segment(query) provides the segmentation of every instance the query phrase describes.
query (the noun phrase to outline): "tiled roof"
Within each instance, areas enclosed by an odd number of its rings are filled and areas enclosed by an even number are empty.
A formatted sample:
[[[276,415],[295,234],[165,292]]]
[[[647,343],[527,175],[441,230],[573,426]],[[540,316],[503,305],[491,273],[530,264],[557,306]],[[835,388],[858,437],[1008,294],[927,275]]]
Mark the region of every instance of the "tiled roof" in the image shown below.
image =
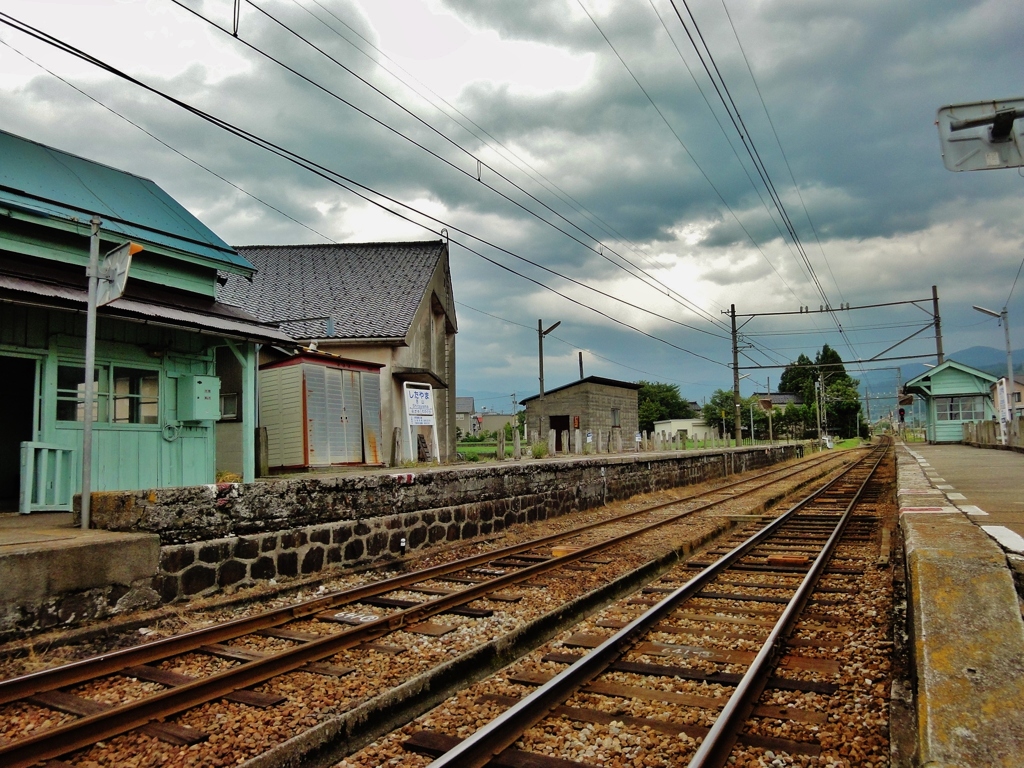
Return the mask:
[[[803,396],[797,393],[777,392],[772,393],[753,393],[759,399],[770,399],[773,405],[787,405],[791,403],[797,405],[803,405]]]
[[[456,407],[456,413],[473,413],[475,410],[475,402],[473,397],[455,397]]]
[[[400,338],[406,335],[433,274],[446,249],[443,241],[275,246],[239,246],[236,250],[259,270],[251,282],[231,274],[218,290],[218,300],[243,308],[265,322],[314,317],[330,317],[333,321],[333,334],[329,334],[327,321],[317,320],[281,324],[283,330],[296,339],[325,338]]]
[[[595,384],[605,386],[615,387],[632,390],[637,390],[642,389],[643,385],[636,383],[617,380],[594,376],[587,377],[555,388],[545,390],[545,396],[553,394],[569,388],[587,384]],[[539,400],[539,394],[524,398],[520,403],[521,405],[534,400]]]

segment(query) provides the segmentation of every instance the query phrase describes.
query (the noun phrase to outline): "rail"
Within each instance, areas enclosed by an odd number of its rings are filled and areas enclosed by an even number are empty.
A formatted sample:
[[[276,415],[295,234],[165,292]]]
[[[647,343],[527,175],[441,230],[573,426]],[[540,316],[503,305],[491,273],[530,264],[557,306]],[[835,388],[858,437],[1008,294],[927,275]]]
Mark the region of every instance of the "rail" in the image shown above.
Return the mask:
[[[706,568],[582,658],[431,763],[427,768],[481,768],[520,738],[523,732],[543,719],[553,709],[561,705],[575,692],[598,676],[617,660],[643,635],[668,616],[680,603],[697,595],[702,589],[750,551],[769,538],[807,506],[837,485],[849,474],[869,461],[874,461],[867,479],[874,473],[891,444],[885,442],[865,458],[802,500],[731,551]],[[771,633],[772,642],[758,654],[759,670],[764,668],[762,657],[771,658],[782,630]],[[841,533],[838,525],[829,540],[832,546],[815,561],[825,563]],[[791,620],[800,610],[787,608],[779,622]],[[738,699],[731,709],[738,712],[742,705]],[[856,499],[860,498],[867,480],[858,489]],[[849,512],[856,504],[851,502],[844,517],[848,519]],[[752,682],[746,682],[744,686],[748,696]],[[808,593],[800,590],[801,600],[805,600]],[[704,763],[691,762],[691,768]],[[730,722],[737,716],[729,714]]]

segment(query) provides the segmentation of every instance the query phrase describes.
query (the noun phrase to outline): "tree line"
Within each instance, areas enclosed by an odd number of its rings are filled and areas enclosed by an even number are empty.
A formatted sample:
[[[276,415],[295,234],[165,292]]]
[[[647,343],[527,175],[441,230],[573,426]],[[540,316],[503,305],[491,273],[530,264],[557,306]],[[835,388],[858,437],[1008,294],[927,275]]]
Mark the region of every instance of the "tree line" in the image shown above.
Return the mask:
[[[803,353],[783,371],[777,392],[797,395],[802,403],[791,402],[773,409],[772,426],[775,437],[787,436],[797,439],[817,435],[819,413],[823,422],[822,430],[844,438],[868,435],[868,426],[862,417],[858,381],[849,375],[838,352],[825,344],[812,360]],[[732,389],[718,389],[698,413],[694,411],[675,385],[642,381],[638,396],[640,430],[653,432],[654,422],[667,419],[699,417],[719,431],[735,434],[735,410]],[[755,439],[767,439],[769,428],[768,415],[760,406],[758,397],[753,395],[741,400],[741,422],[744,434],[749,437],[752,417]]]

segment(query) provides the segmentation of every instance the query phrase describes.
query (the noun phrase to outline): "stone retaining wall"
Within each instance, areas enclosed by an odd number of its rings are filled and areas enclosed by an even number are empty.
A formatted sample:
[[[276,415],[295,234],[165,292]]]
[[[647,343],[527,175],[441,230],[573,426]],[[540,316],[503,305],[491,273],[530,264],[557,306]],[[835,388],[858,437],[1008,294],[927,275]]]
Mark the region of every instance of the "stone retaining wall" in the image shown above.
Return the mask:
[[[278,577],[312,574],[328,566],[370,563],[400,556],[403,538],[408,551],[502,531],[511,525],[547,519],[643,493],[696,483],[765,466],[802,455],[802,445],[732,449],[717,453],[696,452],[630,456],[608,456],[523,463],[504,462],[459,469],[435,469],[410,473],[321,477],[133,492],[109,492],[93,496],[92,519],[95,527],[159,534],[161,541],[160,567],[153,586],[166,602]]]

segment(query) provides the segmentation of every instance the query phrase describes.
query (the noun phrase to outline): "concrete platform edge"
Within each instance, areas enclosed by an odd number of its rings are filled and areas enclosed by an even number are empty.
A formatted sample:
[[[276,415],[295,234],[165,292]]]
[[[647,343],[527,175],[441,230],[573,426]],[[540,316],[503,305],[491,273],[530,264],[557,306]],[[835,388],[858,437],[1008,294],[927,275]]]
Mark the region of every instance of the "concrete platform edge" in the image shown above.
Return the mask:
[[[149,534],[125,534],[91,531],[69,537],[67,530],[37,531],[41,540],[0,546],[0,583],[4,586],[0,601],[0,636],[10,636],[27,629],[75,625],[85,619],[101,619],[119,612],[157,604],[160,596],[151,588],[159,563],[159,537]]]
[[[898,449],[897,471],[901,529],[904,535],[909,594],[913,660],[916,682],[918,765],[931,768],[987,766],[1024,766],[1024,654],[1024,624],[1010,566],[1002,549],[927,478],[919,460],[905,445]]]

